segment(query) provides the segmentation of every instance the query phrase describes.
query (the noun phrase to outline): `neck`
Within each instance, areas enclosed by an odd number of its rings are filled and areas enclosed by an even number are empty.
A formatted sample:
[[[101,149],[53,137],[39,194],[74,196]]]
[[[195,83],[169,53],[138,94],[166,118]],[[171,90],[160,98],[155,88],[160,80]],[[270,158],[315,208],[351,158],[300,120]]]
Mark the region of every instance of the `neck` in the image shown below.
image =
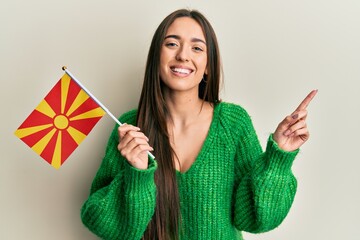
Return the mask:
[[[165,94],[165,98],[166,102],[170,115],[169,121],[174,125],[181,124],[183,127],[189,124],[197,118],[201,112],[204,103],[203,100],[199,99],[198,95],[186,93],[176,92],[178,93]]]

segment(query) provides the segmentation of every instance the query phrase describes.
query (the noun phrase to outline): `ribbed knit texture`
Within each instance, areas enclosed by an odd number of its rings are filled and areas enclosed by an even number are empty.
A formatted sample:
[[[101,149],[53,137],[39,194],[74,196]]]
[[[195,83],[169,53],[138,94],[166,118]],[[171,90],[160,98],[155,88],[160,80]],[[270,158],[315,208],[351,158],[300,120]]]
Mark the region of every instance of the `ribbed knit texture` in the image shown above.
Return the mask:
[[[242,240],[241,231],[257,233],[268,231],[278,226],[286,216],[292,204],[296,190],[296,180],[291,171],[292,163],[298,151],[288,152],[281,150],[273,140],[271,134],[268,140],[266,151],[263,152],[250,118],[244,109],[237,105],[228,103],[220,103],[215,107],[213,118],[208,135],[200,152],[190,169],[183,173],[177,172],[181,211],[181,239],[187,240],[232,239]],[[85,203],[81,212],[82,221],[90,230],[103,239],[111,239],[128,240],[141,238],[154,213],[156,193],[156,187],[154,181],[154,173],[157,168],[157,162],[150,160],[148,170],[138,170],[132,167],[117,151],[118,138],[116,126],[108,142],[106,154],[93,182],[89,199]],[[136,109],[123,115],[120,121],[135,125],[136,119]]]

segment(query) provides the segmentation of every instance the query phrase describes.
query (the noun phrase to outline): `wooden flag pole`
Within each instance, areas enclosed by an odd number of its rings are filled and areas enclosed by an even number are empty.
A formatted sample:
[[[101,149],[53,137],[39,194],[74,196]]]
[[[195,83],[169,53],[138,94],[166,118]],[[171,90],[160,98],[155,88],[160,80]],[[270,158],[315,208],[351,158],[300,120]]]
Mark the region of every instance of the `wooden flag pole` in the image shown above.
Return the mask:
[[[80,86],[82,90],[86,92],[103,110],[120,126],[124,125],[107,109],[92,93],[83,85],[82,85],[80,81],[76,79],[76,77],[68,71],[66,66],[61,67],[63,68],[61,69],[65,71],[66,75],[67,74]],[[147,152],[147,153],[150,158],[155,159],[154,155],[149,152]]]

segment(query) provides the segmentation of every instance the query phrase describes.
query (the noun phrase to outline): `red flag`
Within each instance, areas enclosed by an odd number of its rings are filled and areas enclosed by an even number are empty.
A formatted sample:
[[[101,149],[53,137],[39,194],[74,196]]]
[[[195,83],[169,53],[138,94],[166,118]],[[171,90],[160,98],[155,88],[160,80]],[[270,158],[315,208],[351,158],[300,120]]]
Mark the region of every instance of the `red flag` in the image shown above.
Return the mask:
[[[23,141],[45,160],[55,168],[59,168],[76,148],[84,139],[105,113],[105,111],[72,79],[66,74],[63,76],[40,103],[36,108],[20,126],[15,132],[15,135]]]

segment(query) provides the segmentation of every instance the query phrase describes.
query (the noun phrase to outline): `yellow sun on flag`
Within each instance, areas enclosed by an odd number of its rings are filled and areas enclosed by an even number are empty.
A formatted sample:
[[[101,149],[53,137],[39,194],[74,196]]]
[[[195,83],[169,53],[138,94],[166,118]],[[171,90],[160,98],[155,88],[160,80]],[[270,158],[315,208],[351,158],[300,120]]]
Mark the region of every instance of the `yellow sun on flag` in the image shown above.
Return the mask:
[[[105,113],[103,109],[79,87],[77,83],[66,74],[63,76],[36,108],[20,126],[14,133],[18,137],[55,168],[58,169],[88,134]]]

